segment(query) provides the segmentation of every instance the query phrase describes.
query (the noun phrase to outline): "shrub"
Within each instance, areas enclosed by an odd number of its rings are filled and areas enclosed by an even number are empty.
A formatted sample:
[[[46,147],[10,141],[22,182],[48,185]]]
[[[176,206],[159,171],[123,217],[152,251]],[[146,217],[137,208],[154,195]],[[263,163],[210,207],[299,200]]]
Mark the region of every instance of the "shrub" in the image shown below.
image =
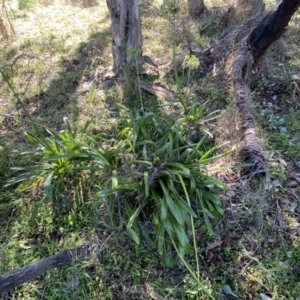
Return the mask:
[[[217,189],[225,190],[225,185],[217,179],[207,174],[206,166],[223,155],[211,156],[221,145],[214,146],[207,142],[207,136],[198,131],[190,134],[190,117],[177,120],[166,115],[158,107],[155,111],[147,113],[142,116],[138,114],[132,117],[123,118],[119,123],[117,137],[113,136],[95,138],[87,133],[89,121],[80,133],[71,127],[67,119],[64,119],[66,129],[60,132],[47,129],[49,137],[40,137],[26,132],[27,139],[39,145],[37,150],[23,153],[34,165],[14,169],[22,174],[9,180],[7,185],[23,182],[39,184],[43,182],[45,193],[50,201],[58,201],[62,192],[68,190],[75,190],[83,186],[81,180],[90,176],[97,176],[99,193],[95,196],[99,199],[107,199],[111,220],[114,221],[114,209],[117,201],[122,204],[122,219],[126,221],[128,230],[136,243],[140,243],[141,235],[154,248],[161,254],[169,253],[170,241],[183,255],[189,252],[189,235],[194,229],[193,221],[201,212],[208,235],[213,235],[210,219],[215,219],[223,214]]]

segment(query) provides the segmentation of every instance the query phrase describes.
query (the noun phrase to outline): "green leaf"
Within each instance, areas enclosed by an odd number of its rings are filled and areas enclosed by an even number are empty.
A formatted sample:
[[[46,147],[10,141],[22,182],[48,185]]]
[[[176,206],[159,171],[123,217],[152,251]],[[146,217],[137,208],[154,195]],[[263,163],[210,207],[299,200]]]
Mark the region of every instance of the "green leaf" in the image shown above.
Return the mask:
[[[224,193],[227,189],[226,185],[223,182],[216,178],[211,176],[206,176],[206,180],[210,181],[213,184],[224,191]]]
[[[114,175],[116,175],[116,171],[113,171],[113,175],[111,179],[112,179],[112,188],[116,188],[114,187],[118,186],[118,178]]]
[[[181,207],[181,209],[188,213],[191,217],[197,218],[197,216],[193,209],[192,209],[181,197],[182,201],[178,201],[178,203]]]
[[[193,150],[187,157],[185,163],[188,164],[193,160],[196,159],[196,155],[199,149],[203,144],[207,137],[205,134],[198,143],[196,147]]]
[[[185,255],[186,254],[189,253],[190,249],[189,241],[185,231],[183,227],[178,224],[174,223],[174,227],[175,233],[180,243],[184,250]]]
[[[163,255],[164,251],[164,246],[166,242],[167,244],[167,242],[165,238],[165,229],[164,225],[161,225],[158,230],[157,235],[157,246],[159,255]]]
[[[157,149],[157,145],[154,141],[150,140],[144,140],[136,144],[137,148],[138,147],[142,145],[143,145],[143,147],[147,145],[148,143],[151,146],[152,150],[152,151],[156,151]],[[148,157],[146,160],[143,155],[143,159],[146,161],[148,161]]]
[[[135,178],[127,177],[118,177],[118,182],[120,186],[124,184],[132,184],[136,183],[136,179]]]
[[[52,187],[51,185],[54,174],[55,173],[51,173],[46,179],[44,182],[44,189],[46,196],[50,199],[48,200],[53,201],[52,192]]]
[[[38,144],[42,146],[49,151],[52,152],[52,148],[51,147],[46,139],[47,138],[40,138],[28,132],[25,132],[25,137],[30,141],[34,141],[38,143]]]
[[[225,142],[224,142],[213,147],[204,154],[203,153],[202,157],[197,161],[200,162],[204,163],[204,161],[207,157],[218,149],[229,143],[229,141]],[[224,157],[225,156],[223,153],[221,157]]]
[[[216,206],[220,206],[221,203],[220,200],[219,196],[218,196],[211,192],[206,191],[202,191],[202,196],[205,200],[205,201],[210,203],[212,205]]]
[[[171,195],[170,195],[169,191],[161,179],[159,179],[160,186],[162,187],[164,195],[165,200],[166,198],[166,203],[170,211],[179,223],[183,226],[184,222],[181,212],[181,208],[176,205],[173,200]]]
[[[142,234],[142,235],[150,247],[150,248],[154,250],[156,246],[155,242],[154,242],[152,237],[149,234],[147,230],[141,223],[142,222],[138,222],[139,227]]]
[[[132,209],[128,201],[126,200],[125,199],[124,204],[126,212],[129,217],[129,220],[126,227],[127,229],[131,234],[135,242],[138,244],[140,243],[140,240],[137,233],[135,232],[139,230],[139,228],[137,224],[136,219],[138,216],[138,215],[143,208],[146,204],[147,202],[145,201],[139,206],[137,210],[133,213]],[[134,230],[133,228],[134,226]]]
[[[153,164],[151,162],[139,160],[132,160],[130,161],[125,161],[124,164],[143,164],[148,165],[148,167],[149,169],[153,167]]]
[[[207,215],[209,218],[214,219],[215,219],[214,215],[206,208],[204,206],[203,211],[203,213]]]
[[[143,135],[143,139],[149,139],[149,137],[150,139],[149,134],[146,128],[145,127],[141,127],[140,129]]]
[[[68,131],[72,138],[76,137],[75,136],[69,122],[67,117],[64,117],[63,120],[66,126]]]
[[[89,160],[93,160],[93,157],[92,157],[85,153],[77,153],[79,154],[73,153],[67,153],[65,154],[55,155],[43,158],[43,161],[57,161],[63,159],[71,159],[75,161],[76,160],[82,160],[84,161]]]
[[[86,133],[86,132],[88,128],[92,122],[92,119],[88,119],[86,122],[82,131],[82,133]]]
[[[142,153],[143,159],[146,161],[148,161],[147,152],[147,147],[145,143],[143,146]]]
[[[144,172],[144,177],[143,175],[144,179],[145,195],[147,197],[149,197],[149,177],[148,172]]]
[[[85,167],[76,167],[70,168],[70,170],[71,172],[76,171],[96,171],[103,170],[103,168],[101,167],[91,167],[87,166]]]
[[[133,183],[134,184],[127,183],[129,184],[125,183],[127,184],[123,183],[125,184],[120,184],[114,187],[115,190],[119,192],[129,190],[135,191],[139,190],[143,190],[144,188],[141,184]]]
[[[160,217],[162,221],[165,221],[167,217],[168,213],[167,201],[166,201],[165,197],[162,197],[161,200],[161,212]]]
[[[158,211],[156,209],[153,214],[153,219],[152,217],[153,221],[153,223],[157,228],[161,223],[159,217]]]
[[[45,195],[42,199],[34,203],[34,209],[32,213],[31,214],[30,219],[29,223],[30,221],[31,226],[34,226],[35,225],[34,222],[36,219],[37,214],[40,208],[43,203],[44,199],[45,201]]]
[[[169,142],[165,143],[164,146],[159,150],[162,152],[167,151],[167,155],[169,152],[170,154],[172,150],[170,150],[171,146],[171,143]]]
[[[214,235],[210,222],[208,218],[208,216],[205,209],[202,197],[202,192],[198,189],[196,189],[197,198],[200,204],[203,215],[206,228],[207,231],[209,236],[212,237]]]
[[[171,220],[174,219],[172,215],[170,215],[168,219],[167,217],[163,222],[163,224],[167,232],[171,239],[175,239],[173,240],[178,241],[178,239],[175,232],[174,227],[171,223],[170,219]]]
[[[147,203],[147,202],[145,199],[143,202],[130,217],[130,218],[127,224],[127,229],[130,228],[131,228],[137,217],[141,211],[145,206]]]
[[[174,174],[179,173],[185,176],[185,177],[189,177],[191,174],[190,169],[183,165],[184,164],[176,163],[171,163],[170,162],[166,163],[166,167],[168,167],[170,172],[170,173]]]
[[[236,299],[238,299],[238,296],[234,293],[232,292],[231,288],[227,285],[223,285],[222,290],[226,295],[230,295],[232,297]]]
[[[102,198],[110,196],[116,193],[117,191],[114,189],[107,189],[103,190],[97,193],[96,195],[100,198]]]
[[[135,231],[131,228],[127,228],[127,229],[131,235],[133,239],[136,243],[136,244],[140,244],[140,240],[138,236]]]
[[[193,152],[193,149],[191,148],[187,148],[186,150],[181,153],[180,158],[182,160],[188,156],[189,154]]]

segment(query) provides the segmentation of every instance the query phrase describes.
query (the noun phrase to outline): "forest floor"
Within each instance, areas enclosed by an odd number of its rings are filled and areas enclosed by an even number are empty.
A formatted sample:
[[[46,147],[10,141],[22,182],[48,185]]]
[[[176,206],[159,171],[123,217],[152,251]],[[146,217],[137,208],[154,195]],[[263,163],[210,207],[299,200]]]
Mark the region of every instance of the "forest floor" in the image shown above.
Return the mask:
[[[240,177],[239,169],[231,167],[240,162],[236,154],[218,161],[216,176],[224,181],[228,188],[227,192],[220,195],[225,216],[213,222],[214,238],[208,238],[203,227],[203,220],[199,219],[195,223],[202,281],[215,299],[300,299],[300,49],[300,12],[293,17],[286,34],[267,52],[260,75],[252,86],[253,105],[259,135],[268,157],[268,174],[265,180],[247,180]],[[32,130],[7,83],[3,79],[0,83],[0,274],[14,270],[37,260],[87,243],[96,238],[104,243],[102,252],[84,261],[59,270],[55,269],[7,293],[0,295],[1,299],[207,299],[181,263],[174,257],[176,264],[171,268],[165,268],[159,255],[144,245],[135,245],[123,223],[114,226],[109,223],[106,206],[92,196],[93,190],[87,191],[86,205],[58,216],[54,215],[41,187],[26,185],[3,187],[4,183],[15,175],[10,167],[27,166],[26,158],[20,154],[35,147],[24,138],[24,132]],[[112,64],[110,20],[105,1],[93,0],[13,0],[4,2],[0,17],[4,22],[1,26],[0,67],[6,75],[35,121],[55,130],[64,129],[63,117],[80,130],[88,119],[92,119],[91,132],[96,134],[114,131],[121,113],[119,104],[126,105],[124,92],[119,84],[107,89],[103,87],[102,77],[109,72]],[[178,54],[184,53],[188,41],[195,47],[207,48],[223,36],[222,25],[211,12],[196,20],[187,19],[184,8],[179,12],[174,27],[160,0],[154,1],[140,1],[144,47],[143,54],[149,56],[158,66],[159,74],[155,70],[143,76],[176,92],[176,83],[172,66],[172,52],[174,48]],[[195,101],[204,107],[203,119],[216,110],[219,117],[208,122],[205,129],[211,133],[218,142],[229,140],[231,148],[239,149],[239,124],[232,107],[232,96],[216,86],[212,80],[201,78],[198,69],[198,60],[187,56],[178,68],[181,89],[189,105]],[[142,91],[145,106],[149,108],[157,103],[180,110],[176,99],[166,100]],[[221,1],[207,1],[209,10],[214,12]],[[186,258],[191,266],[196,265],[193,255]],[[224,285],[229,286],[233,294],[223,293]],[[269,0],[268,7],[277,2]]]

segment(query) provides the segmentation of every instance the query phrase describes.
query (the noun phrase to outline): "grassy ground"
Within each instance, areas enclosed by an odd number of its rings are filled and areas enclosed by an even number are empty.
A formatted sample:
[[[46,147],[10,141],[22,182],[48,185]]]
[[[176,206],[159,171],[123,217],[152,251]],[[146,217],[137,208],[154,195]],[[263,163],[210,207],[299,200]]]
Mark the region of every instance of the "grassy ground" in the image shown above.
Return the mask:
[[[284,37],[268,53],[265,64],[266,68],[253,88],[253,97],[258,128],[269,158],[270,175],[267,181],[249,183],[238,178],[236,170],[228,170],[217,173],[228,185],[228,191],[220,196],[226,215],[213,223],[215,237],[207,238],[201,218],[195,223],[202,281],[216,299],[231,299],[235,297],[221,291],[227,284],[239,299],[300,299],[300,238],[299,234],[300,156],[300,104],[299,91],[300,87],[299,12]],[[81,245],[94,239],[102,240],[102,252],[81,263],[47,273],[5,295],[0,295],[1,299],[206,299],[182,264],[172,252],[175,264],[166,268],[161,257],[144,245],[136,245],[127,231],[123,221],[111,225],[105,204],[94,199],[96,182],[90,182],[83,201],[73,208],[63,207],[59,215],[45,199],[41,187],[4,188],[3,183],[14,175],[10,169],[14,166],[25,166],[29,163],[19,153],[35,147],[24,139],[24,131],[32,129],[6,83],[0,80],[0,273],[8,272],[41,258]],[[81,1],[14,0],[5,2],[8,16],[3,9],[1,17],[6,27],[0,46],[0,66],[35,120],[54,129],[62,129],[64,116],[79,130],[88,119],[92,118],[91,132],[96,135],[115,132],[117,122],[124,114],[119,104],[138,106],[138,100],[130,98],[118,86],[108,90],[101,89],[101,74],[106,73],[112,62],[109,17],[105,2],[93,0]],[[177,90],[173,72],[165,66],[171,61],[174,40],[178,51],[182,51],[187,41],[204,48],[220,37],[220,24],[209,17],[198,24],[189,20],[178,18],[175,38],[172,32],[172,26],[159,1],[141,1],[144,42],[144,55],[148,55],[161,67],[160,74],[152,77],[169,88]],[[230,98],[211,85],[205,85],[197,72],[196,64],[190,63],[190,70],[179,68],[179,74],[183,91],[188,94],[187,103],[197,102],[206,104],[204,117],[218,108],[223,116],[227,115]],[[180,113],[181,106],[143,93],[144,104],[148,108],[158,103],[169,106],[170,114]],[[207,127],[212,133],[218,132],[215,121],[211,121]],[[64,194],[62,198],[65,206],[74,195]],[[197,265],[192,253],[187,259],[191,266]],[[209,1],[210,6],[219,5],[218,1]],[[98,78],[92,85],[88,84],[93,77]],[[232,136],[231,147],[236,142]]]

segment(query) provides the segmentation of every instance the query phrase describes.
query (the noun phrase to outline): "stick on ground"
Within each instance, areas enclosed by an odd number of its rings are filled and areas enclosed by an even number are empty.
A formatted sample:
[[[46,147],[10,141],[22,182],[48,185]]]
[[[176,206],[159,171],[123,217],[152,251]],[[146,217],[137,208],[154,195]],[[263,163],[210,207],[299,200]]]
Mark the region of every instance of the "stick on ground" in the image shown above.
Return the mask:
[[[16,287],[21,285],[26,282],[30,281],[48,271],[55,268],[60,268],[73,263],[81,259],[87,258],[95,253],[99,253],[102,249],[102,245],[97,243],[93,244],[90,244],[79,247],[51,256],[41,259],[26,266],[11,272],[4,274],[0,276],[0,293],[6,292]]]

